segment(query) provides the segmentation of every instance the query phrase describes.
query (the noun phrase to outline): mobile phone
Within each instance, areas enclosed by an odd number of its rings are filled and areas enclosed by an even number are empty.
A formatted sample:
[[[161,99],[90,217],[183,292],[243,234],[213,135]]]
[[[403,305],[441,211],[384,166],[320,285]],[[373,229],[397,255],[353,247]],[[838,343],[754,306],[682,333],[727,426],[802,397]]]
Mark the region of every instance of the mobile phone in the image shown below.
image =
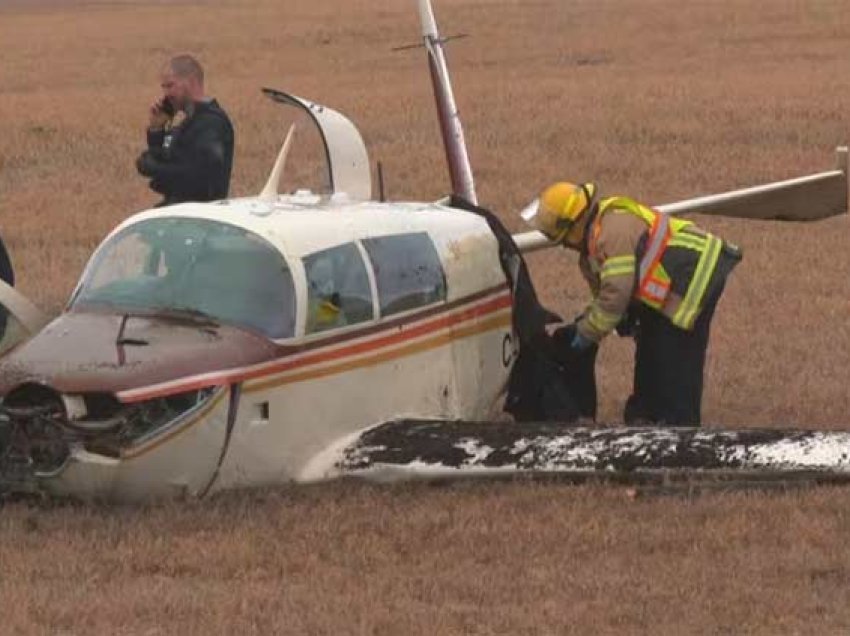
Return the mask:
[[[161,112],[165,114],[170,117],[173,117],[175,113],[174,107],[170,100],[166,98],[161,100],[159,108]]]

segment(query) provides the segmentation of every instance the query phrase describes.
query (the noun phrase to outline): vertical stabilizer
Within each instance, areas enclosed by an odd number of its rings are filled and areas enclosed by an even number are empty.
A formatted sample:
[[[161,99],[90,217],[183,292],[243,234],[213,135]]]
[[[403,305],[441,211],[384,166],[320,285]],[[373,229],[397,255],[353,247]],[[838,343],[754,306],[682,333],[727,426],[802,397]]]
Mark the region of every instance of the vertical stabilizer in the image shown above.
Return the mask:
[[[461,122],[456,106],[443,47],[443,42],[439,35],[430,0],[417,0],[419,9],[423,37],[430,69],[439,119],[452,186],[452,193],[476,205],[477,199],[472,171],[468,155]]]

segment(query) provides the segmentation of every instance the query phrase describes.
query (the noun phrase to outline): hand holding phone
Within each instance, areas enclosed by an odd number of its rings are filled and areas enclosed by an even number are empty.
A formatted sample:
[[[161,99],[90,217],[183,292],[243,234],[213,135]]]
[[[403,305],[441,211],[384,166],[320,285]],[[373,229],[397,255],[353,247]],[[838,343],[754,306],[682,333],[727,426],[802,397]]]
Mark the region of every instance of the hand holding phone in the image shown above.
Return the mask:
[[[160,129],[164,127],[166,123],[172,119],[175,113],[173,105],[167,98],[163,97],[154,102],[150,107],[149,116],[149,127],[152,129]]]
[[[159,106],[159,110],[170,118],[174,117],[175,111],[174,107],[171,101],[167,98],[161,98]]]

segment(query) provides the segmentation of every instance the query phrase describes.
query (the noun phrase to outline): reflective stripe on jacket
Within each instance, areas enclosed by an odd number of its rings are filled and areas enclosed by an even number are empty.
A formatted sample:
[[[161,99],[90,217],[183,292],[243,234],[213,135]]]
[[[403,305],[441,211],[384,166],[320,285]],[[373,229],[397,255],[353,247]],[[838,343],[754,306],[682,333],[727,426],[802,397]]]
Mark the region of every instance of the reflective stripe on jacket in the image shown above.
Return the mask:
[[[673,324],[685,330],[691,330],[711,291],[725,278],[732,267],[717,268],[725,250],[734,262],[738,260],[737,248],[726,247],[721,239],[702,230],[689,221],[661,214],[626,197],[613,197],[601,201],[597,215],[588,229],[588,248],[579,265],[595,296],[578,327],[583,336],[598,341],[613,330],[623,317],[631,301],[635,299],[666,315]]]

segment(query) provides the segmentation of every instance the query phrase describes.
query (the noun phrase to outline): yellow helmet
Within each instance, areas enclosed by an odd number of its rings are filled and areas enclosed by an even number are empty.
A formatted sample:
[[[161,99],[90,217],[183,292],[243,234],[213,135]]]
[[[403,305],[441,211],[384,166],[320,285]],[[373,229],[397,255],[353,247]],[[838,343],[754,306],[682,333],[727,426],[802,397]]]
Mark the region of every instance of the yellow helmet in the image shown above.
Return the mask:
[[[539,197],[523,210],[522,215],[523,219],[544,234],[553,241],[562,242],[573,227],[591,207],[596,191],[596,184],[590,183],[577,185],[566,182],[557,182],[544,190]]]

